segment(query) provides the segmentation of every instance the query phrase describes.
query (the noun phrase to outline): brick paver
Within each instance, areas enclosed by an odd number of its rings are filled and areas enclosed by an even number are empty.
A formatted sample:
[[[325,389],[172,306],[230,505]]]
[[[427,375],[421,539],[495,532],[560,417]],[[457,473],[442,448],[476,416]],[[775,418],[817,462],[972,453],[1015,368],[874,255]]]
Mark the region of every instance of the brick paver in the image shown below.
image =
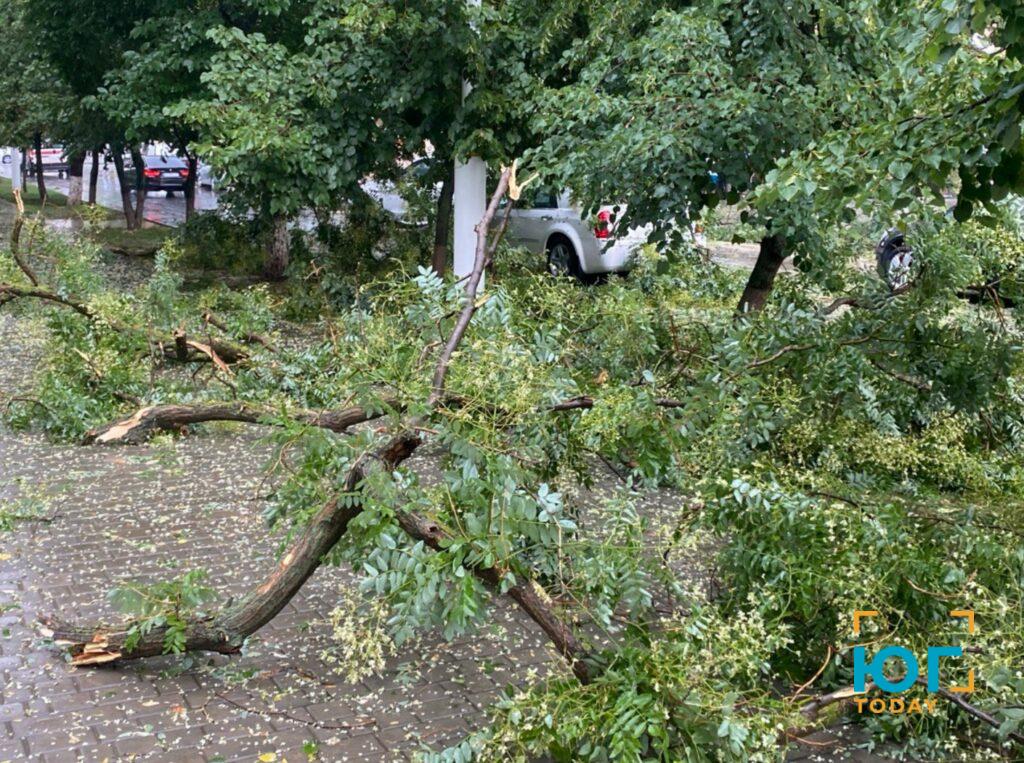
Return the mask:
[[[498,609],[495,627],[481,636],[450,642],[431,637],[404,647],[381,674],[350,685],[319,657],[329,642],[325,622],[342,586],[351,585],[351,575],[340,568],[321,569],[282,614],[263,630],[243,657],[200,655],[159,658],[109,669],[76,669],[62,662],[39,636],[33,621],[43,611],[84,619],[117,617],[105,600],[106,592],[121,579],[156,580],[202,566],[223,596],[237,595],[273,563],[275,545],[262,523],[260,493],[266,449],[250,430],[188,438],[173,446],[110,449],[52,445],[35,436],[0,435],[0,495],[8,500],[41,491],[48,495],[47,510],[57,514],[53,522],[24,522],[0,539],[4,550],[0,568],[0,672],[4,685],[0,716],[0,759],[250,760],[269,753],[293,760],[304,760],[303,744],[314,743],[324,760],[393,760],[423,747],[439,748],[483,722],[482,709],[518,670],[547,664],[553,657],[539,634],[508,608]]]

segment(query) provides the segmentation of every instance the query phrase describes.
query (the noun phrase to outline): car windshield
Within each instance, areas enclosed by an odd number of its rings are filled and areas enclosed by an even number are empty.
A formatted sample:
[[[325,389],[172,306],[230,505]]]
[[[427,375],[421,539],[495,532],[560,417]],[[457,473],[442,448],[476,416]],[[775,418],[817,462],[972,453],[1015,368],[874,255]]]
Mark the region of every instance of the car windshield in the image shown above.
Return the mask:
[[[181,169],[186,167],[185,162],[178,157],[171,155],[148,155],[144,157],[144,163],[146,168],[155,169]]]

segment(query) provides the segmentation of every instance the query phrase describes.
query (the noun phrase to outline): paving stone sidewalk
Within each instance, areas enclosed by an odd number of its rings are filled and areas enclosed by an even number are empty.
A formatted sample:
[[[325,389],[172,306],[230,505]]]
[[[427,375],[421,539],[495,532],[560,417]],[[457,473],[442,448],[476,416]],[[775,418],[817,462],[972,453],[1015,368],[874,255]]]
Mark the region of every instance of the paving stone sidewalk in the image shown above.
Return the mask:
[[[304,761],[313,750],[324,760],[399,760],[422,748],[439,749],[483,721],[482,709],[527,666],[544,667],[553,657],[537,633],[509,610],[500,609],[495,627],[481,637],[451,642],[427,639],[390,660],[383,674],[350,685],[320,655],[330,644],[326,622],[350,576],[338,568],[322,568],[279,617],[261,631],[247,655],[232,658],[207,655],[158,658],[117,668],[75,669],[64,663],[40,638],[34,623],[37,614],[53,612],[82,620],[117,617],[104,597],[120,580],[163,580],[189,569],[205,568],[221,596],[238,595],[273,564],[275,544],[262,522],[259,494],[266,449],[248,432],[188,438],[171,447],[120,448],[55,447],[36,437],[0,435],[0,501],[54,495],[46,504],[53,521],[20,522],[0,539],[0,669],[4,678],[0,716],[0,760],[237,760],[270,759]]]
[[[203,655],[156,658],[116,668],[76,669],[64,663],[40,636],[34,620],[43,612],[91,621],[116,617],[104,595],[122,580],[156,581],[203,567],[222,596],[238,595],[274,563],[276,545],[262,521],[263,463],[269,452],[251,430],[183,439],[172,447],[112,448],[55,446],[36,436],[0,435],[0,504],[11,508],[45,495],[46,521],[18,522],[13,532],[0,534],[0,671],[4,680],[0,708],[0,760],[73,761],[244,761],[258,760],[389,761],[409,759],[419,750],[440,749],[486,721],[484,710],[500,691],[532,668],[540,672],[560,662],[534,628],[515,611],[499,607],[495,625],[482,635],[447,643],[434,637],[403,648],[382,673],[352,685],[336,674],[321,653],[331,645],[327,621],[343,587],[354,585],[345,569],[323,567],[242,656]],[[838,760],[849,741],[825,731],[791,756],[793,760]],[[855,751],[850,760],[879,760]]]

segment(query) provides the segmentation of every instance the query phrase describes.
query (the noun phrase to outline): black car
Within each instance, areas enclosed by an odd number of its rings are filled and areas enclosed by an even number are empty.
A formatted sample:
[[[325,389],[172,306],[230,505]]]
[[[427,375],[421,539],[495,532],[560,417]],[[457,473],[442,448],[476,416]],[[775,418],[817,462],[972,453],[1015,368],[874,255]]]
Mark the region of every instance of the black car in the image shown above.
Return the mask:
[[[170,196],[175,191],[183,191],[188,178],[189,172],[188,164],[179,157],[168,154],[166,155],[147,155],[143,157],[143,183],[142,190],[146,192],[153,191],[166,191]]]

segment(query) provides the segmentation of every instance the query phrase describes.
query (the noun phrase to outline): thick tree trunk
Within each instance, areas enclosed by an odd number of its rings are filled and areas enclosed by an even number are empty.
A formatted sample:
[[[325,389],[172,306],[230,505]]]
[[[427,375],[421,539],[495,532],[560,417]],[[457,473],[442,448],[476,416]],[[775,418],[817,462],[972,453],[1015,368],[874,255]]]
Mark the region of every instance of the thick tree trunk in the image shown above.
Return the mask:
[[[280,214],[273,217],[271,234],[264,259],[263,276],[270,281],[279,281],[284,280],[289,260],[290,236],[288,228],[288,219]]]
[[[43,175],[42,150],[42,140],[41,133],[36,132],[34,136],[35,170],[39,198],[41,203],[45,203],[47,199],[47,194],[44,176]]]
[[[190,221],[194,216],[196,209],[196,200],[198,161],[196,156],[190,153],[186,153],[188,166],[188,175],[184,187],[186,222]]]
[[[92,165],[90,169],[90,174],[88,196],[88,204],[95,205],[97,198],[97,192],[100,158],[100,149],[93,149],[92,154]]]
[[[432,268],[438,276],[444,277],[447,267],[454,185],[454,162],[448,162],[445,176],[437,203],[437,209],[432,257]]]
[[[142,154],[137,146],[133,146],[131,150],[132,157],[135,170],[135,184],[136,194],[134,215],[135,219],[135,223],[132,229],[136,230],[141,228],[144,221],[144,212],[147,195],[145,188],[145,166]]]
[[[174,405],[149,406],[141,409],[128,418],[90,430],[84,437],[83,444],[141,444],[158,431],[179,431],[192,424],[215,421],[230,421],[259,424],[268,422],[278,412],[241,403],[224,403],[220,404]],[[292,418],[297,421],[336,432],[342,432],[354,425],[383,416],[384,411],[370,411],[361,407],[355,406],[349,408],[322,412],[304,411],[294,414]],[[388,404],[397,407],[397,401],[387,400]]]
[[[759,254],[737,308],[739,314],[758,312],[763,308],[771,291],[777,274],[785,259],[784,241],[780,235],[768,235],[761,240]]]
[[[127,229],[132,230],[136,229],[136,217],[131,195],[131,190],[125,169],[123,158],[123,148],[119,145],[115,145],[111,147],[112,156],[119,184],[123,213],[125,217]]]
[[[76,207],[82,204],[83,196],[83,174],[86,155],[85,151],[76,151],[69,159],[69,188],[67,204],[70,207]]]

